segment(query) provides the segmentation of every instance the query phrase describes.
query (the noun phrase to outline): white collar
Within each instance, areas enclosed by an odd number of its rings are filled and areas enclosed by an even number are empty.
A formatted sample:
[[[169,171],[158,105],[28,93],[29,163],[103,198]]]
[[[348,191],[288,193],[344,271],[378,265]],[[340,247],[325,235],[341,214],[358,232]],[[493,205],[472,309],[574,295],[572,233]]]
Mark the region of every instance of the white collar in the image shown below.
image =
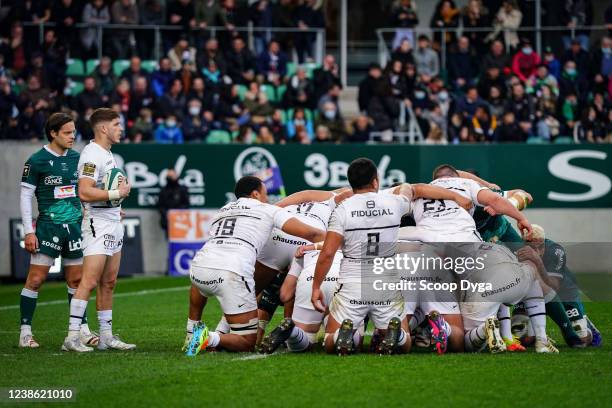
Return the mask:
[[[46,145],[44,145],[43,148],[51,154],[57,157],[59,157],[66,156],[68,152],[69,149],[68,149],[61,155],[51,149],[50,148],[48,144]]]

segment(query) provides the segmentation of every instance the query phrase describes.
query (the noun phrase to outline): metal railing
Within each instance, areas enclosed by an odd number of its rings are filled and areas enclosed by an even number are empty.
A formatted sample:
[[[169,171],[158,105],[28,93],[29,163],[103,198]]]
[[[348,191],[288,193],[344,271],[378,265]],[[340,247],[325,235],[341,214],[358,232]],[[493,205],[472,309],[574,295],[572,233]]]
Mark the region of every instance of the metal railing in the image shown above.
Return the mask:
[[[463,27],[449,28],[427,28],[415,27],[413,30],[414,43],[420,34],[428,35],[431,40],[433,34],[440,34],[442,38],[446,38],[446,34],[451,33],[459,36],[470,33],[494,33],[496,30],[502,37],[505,32],[519,33],[529,33],[535,35],[535,50],[540,56],[543,50],[542,39],[542,34],[557,32],[572,39],[576,38],[579,33],[585,31],[606,31],[609,29],[604,25],[594,25],[592,26],[578,26],[571,28],[564,26],[524,27],[520,27],[516,29],[501,29],[494,27],[468,28]],[[389,28],[376,29],[378,45],[379,62],[383,67],[390,59],[392,51],[390,48],[391,41],[388,39],[399,30],[409,30],[402,28]],[[447,45],[445,41],[441,41],[440,46],[440,65],[441,69],[446,70],[447,64]],[[415,45],[413,42],[413,50]]]
[[[254,27],[251,22],[248,26],[240,27],[236,27],[231,30],[224,26],[209,26],[205,28],[192,28],[189,30],[190,34],[208,34],[211,38],[215,38],[220,32],[233,32],[246,33],[246,40],[251,50],[253,48],[255,33],[298,34],[315,34],[314,55],[314,59],[317,64],[322,64],[325,53],[326,41],[326,36],[325,29],[319,28],[310,28],[306,29],[294,28]],[[72,27],[79,30],[88,29],[96,29],[96,43],[98,59],[102,58],[103,54],[104,36],[110,34],[104,32],[118,30],[126,32],[126,30],[141,31],[145,30],[154,32],[154,45],[153,56],[157,60],[164,55],[162,34],[165,32],[178,32],[186,30],[183,26],[167,25],[114,24],[77,23]],[[25,22],[21,24],[25,27],[34,27],[38,29],[38,37],[41,45],[44,40],[44,29],[57,26],[54,22],[40,23]]]

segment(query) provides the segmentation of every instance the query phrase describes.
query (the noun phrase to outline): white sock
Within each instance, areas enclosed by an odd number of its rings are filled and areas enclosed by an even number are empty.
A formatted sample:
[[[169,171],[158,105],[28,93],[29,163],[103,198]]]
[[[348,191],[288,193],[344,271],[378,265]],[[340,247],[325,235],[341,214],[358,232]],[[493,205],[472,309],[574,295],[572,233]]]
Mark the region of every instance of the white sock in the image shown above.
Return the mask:
[[[68,294],[73,295],[75,294],[77,289],[75,288],[67,287],[67,290]]]
[[[226,319],[223,315],[217,326],[215,330],[215,331],[220,333],[227,334],[230,332],[230,328],[229,324]],[[265,328],[264,326],[264,330],[265,332]]]
[[[70,306],[69,331],[69,336],[76,336],[79,334],[83,316],[87,307],[88,301],[86,300],[77,299],[73,298],[71,301]]]
[[[290,336],[287,341],[287,346],[289,350],[293,352],[300,352],[305,350],[309,347],[310,343],[309,337],[307,335],[302,329],[298,327],[294,327]]]
[[[538,282],[534,281],[531,286],[529,291],[523,301],[526,310],[529,316],[531,325],[533,328],[536,339],[547,343],[546,324],[546,314],[545,305],[542,288]]]
[[[32,335],[31,326],[32,325],[21,325],[20,328],[20,337],[23,337],[27,335]]]
[[[104,339],[110,339],[112,336],[112,310],[101,310],[97,312],[100,330],[100,337]]]
[[[353,334],[353,342],[355,347],[358,347],[360,343],[361,335],[359,331],[360,330],[355,330]]]
[[[510,307],[503,304],[499,308],[497,316],[500,323],[500,333],[503,339],[512,340],[513,338],[511,330],[511,318]]]
[[[187,321],[186,330],[187,334],[193,334],[193,328],[195,324],[199,323],[199,321],[188,319]]]
[[[407,341],[409,337],[405,331],[403,330],[405,329],[401,329],[400,334],[399,340],[398,342],[398,346],[403,346]]]
[[[214,331],[210,332],[209,333],[208,347],[215,347],[219,345],[220,341],[220,335],[218,332]]]
[[[87,323],[82,323],[80,327],[80,333],[87,336],[91,335],[91,333],[90,328],[89,328]]]
[[[470,351],[475,352],[479,351],[485,343],[486,339],[485,327],[485,323],[482,323],[481,325],[465,333],[464,338],[465,345],[466,351]]]

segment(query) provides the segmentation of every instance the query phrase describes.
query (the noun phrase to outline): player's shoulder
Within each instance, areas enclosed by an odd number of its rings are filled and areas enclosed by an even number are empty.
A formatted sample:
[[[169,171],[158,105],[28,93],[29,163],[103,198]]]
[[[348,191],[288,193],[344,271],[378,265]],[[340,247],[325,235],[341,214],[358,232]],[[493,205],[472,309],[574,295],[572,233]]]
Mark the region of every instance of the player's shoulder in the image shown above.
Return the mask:
[[[48,153],[43,147],[33,153],[28,157],[27,162],[32,163],[36,163],[46,161],[48,160]]]
[[[79,158],[81,154],[77,151],[73,149],[68,149],[66,156],[66,157],[71,158]]]

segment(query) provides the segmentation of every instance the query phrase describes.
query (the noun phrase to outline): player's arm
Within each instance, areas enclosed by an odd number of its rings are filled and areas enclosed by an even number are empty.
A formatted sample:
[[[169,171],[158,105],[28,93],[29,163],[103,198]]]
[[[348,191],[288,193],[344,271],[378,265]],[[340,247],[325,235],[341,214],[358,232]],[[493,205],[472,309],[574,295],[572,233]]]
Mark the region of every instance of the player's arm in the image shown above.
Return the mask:
[[[322,313],[325,313],[325,305],[322,304],[323,296],[320,287],[332,265],[336,253],[340,248],[344,239],[342,235],[333,231],[328,231],[326,235],[325,240],[317,261],[313,281],[311,300],[315,309]]]
[[[93,179],[86,177],[81,177],[78,182],[79,197],[82,202],[91,202],[112,200],[116,200],[121,198],[125,198],[130,194],[131,186],[125,179],[121,181],[116,190],[105,190],[97,188]]]
[[[531,262],[535,266],[540,281],[552,289],[557,290],[560,286],[560,281],[549,274],[540,255],[531,247],[531,246],[527,245],[520,248],[516,253],[518,260],[522,262]]]
[[[319,229],[308,225],[300,221],[294,217],[290,217],[282,226],[282,231],[292,235],[300,237],[312,242],[316,242],[321,241],[325,238],[325,232]]]
[[[509,201],[493,191],[486,189],[482,189],[477,194],[477,200],[484,208],[489,207],[497,214],[506,215],[516,220],[520,231],[527,230],[528,234],[527,236],[531,236],[532,232],[532,228],[531,225],[525,216]]]
[[[460,206],[467,210],[469,210],[473,205],[472,200],[452,190],[446,189],[428,184],[419,183],[415,184],[409,185],[412,189],[412,200],[423,198],[439,200],[448,200],[455,201]],[[403,191],[407,191],[407,187],[403,184],[400,188],[400,194]]]
[[[472,180],[479,184],[480,186],[487,187],[487,188],[500,190],[499,186],[493,183],[491,183],[479,177],[472,173],[460,170],[457,170],[457,172],[461,178],[464,178]]]
[[[24,240],[25,248],[29,253],[36,253],[40,247],[32,224],[32,198],[34,195],[36,187],[26,183],[21,183],[20,200],[20,209],[25,238]]]
[[[312,190],[306,190],[302,191],[292,194],[276,203],[275,205],[281,207],[287,207],[287,206],[300,204],[306,202],[319,202],[326,201],[330,199],[337,194],[347,189],[345,188],[341,189],[335,190],[334,191]]]
[[[298,278],[303,268],[303,259],[298,259],[294,258],[291,265],[287,275],[280,289],[280,294],[279,294],[281,302],[286,303],[291,301],[295,296],[296,287]]]

